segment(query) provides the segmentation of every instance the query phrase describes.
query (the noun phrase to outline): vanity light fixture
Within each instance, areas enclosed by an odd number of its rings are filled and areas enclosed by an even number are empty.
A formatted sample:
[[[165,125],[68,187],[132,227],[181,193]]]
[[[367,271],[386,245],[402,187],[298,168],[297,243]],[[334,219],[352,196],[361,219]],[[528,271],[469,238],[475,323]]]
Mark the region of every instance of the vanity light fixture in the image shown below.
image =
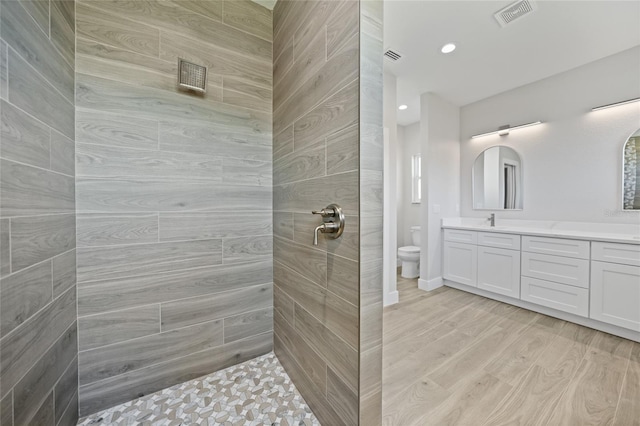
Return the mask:
[[[456,45],[453,43],[447,43],[441,48],[441,52],[445,54],[451,53],[452,52],[456,49]]]
[[[401,105],[397,108],[400,110],[404,110],[408,109],[408,106],[404,104],[402,105]]]
[[[610,104],[600,106],[592,108],[592,111],[598,111],[600,110],[618,106],[632,103],[640,101],[640,97],[636,98],[635,98]]]
[[[485,133],[471,136],[472,139],[478,138],[486,136],[495,135],[505,136],[509,134],[513,130],[529,127],[541,124],[543,123],[541,121],[538,121],[525,124],[514,126],[504,125],[506,126],[500,126],[498,130]]]

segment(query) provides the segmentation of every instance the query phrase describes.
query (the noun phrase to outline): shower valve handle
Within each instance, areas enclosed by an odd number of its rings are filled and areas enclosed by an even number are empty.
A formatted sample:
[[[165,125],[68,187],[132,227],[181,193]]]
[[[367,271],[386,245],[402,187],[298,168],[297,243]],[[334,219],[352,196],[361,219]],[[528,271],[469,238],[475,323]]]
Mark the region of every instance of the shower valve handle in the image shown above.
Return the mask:
[[[322,216],[323,223],[317,226],[314,230],[313,245],[318,246],[318,236],[320,232],[326,235],[328,238],[335,239],[341,236],[344,230],[345,222],[345,217],[341,207],[336,204],[332,204],[321,210],[314,210],[311,212]]]

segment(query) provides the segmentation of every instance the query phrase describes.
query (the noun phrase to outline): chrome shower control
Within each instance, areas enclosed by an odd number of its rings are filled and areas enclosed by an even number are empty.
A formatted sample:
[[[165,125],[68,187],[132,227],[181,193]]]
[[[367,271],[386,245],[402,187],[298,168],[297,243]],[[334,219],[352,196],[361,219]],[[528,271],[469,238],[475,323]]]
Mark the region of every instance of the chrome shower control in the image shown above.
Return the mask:
[[[321,232],[331,239],[339,238],[343,234],[345,223],[345,217],[341,207],[336,204],[331,204],[324,209],[317,211],[312,211],[312,213],[321,215],[323,219],[323,223],[317,226],[314,231],[313,245],[318,246],[318,234]]]

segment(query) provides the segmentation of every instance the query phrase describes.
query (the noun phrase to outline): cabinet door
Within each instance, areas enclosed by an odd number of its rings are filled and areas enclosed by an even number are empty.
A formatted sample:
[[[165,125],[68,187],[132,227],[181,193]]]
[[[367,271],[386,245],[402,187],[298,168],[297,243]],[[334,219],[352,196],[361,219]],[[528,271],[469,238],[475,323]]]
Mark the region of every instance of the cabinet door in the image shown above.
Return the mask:
[[[478,247],[478,288],[500,294],[515,298],[520,298],[520,251],[486,247]]]
[[[448,280],[467,285],[477,287],[477,246],[468,244],[449,242],[444,242],[444,278]]]
[[[591,261],[591,291],[590,318],[625,328],[640,332],[640,267],[593,261]]]

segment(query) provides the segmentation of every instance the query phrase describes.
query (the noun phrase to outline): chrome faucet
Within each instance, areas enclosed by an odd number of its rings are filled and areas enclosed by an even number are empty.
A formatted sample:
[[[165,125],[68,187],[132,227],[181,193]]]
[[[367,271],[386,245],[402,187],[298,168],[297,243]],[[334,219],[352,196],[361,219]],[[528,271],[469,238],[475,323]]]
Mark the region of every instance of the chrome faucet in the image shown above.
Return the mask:
[[[324,222],[316,227],[315,226],[313,241],[314,246],[318,246],[318,237],[320,232],[324,234],[329,238],[334,239],[340,237],[343,232],[345,224],[345,217],[341,207],[336,204],[330,204],[324,209],[317,211],[312,211],[313,214],[317,214],[321,216]]]
[[[488,219],[486,219],[490,222],[490,226],[492,227],[495,227],[495,213],[492,213]]]

